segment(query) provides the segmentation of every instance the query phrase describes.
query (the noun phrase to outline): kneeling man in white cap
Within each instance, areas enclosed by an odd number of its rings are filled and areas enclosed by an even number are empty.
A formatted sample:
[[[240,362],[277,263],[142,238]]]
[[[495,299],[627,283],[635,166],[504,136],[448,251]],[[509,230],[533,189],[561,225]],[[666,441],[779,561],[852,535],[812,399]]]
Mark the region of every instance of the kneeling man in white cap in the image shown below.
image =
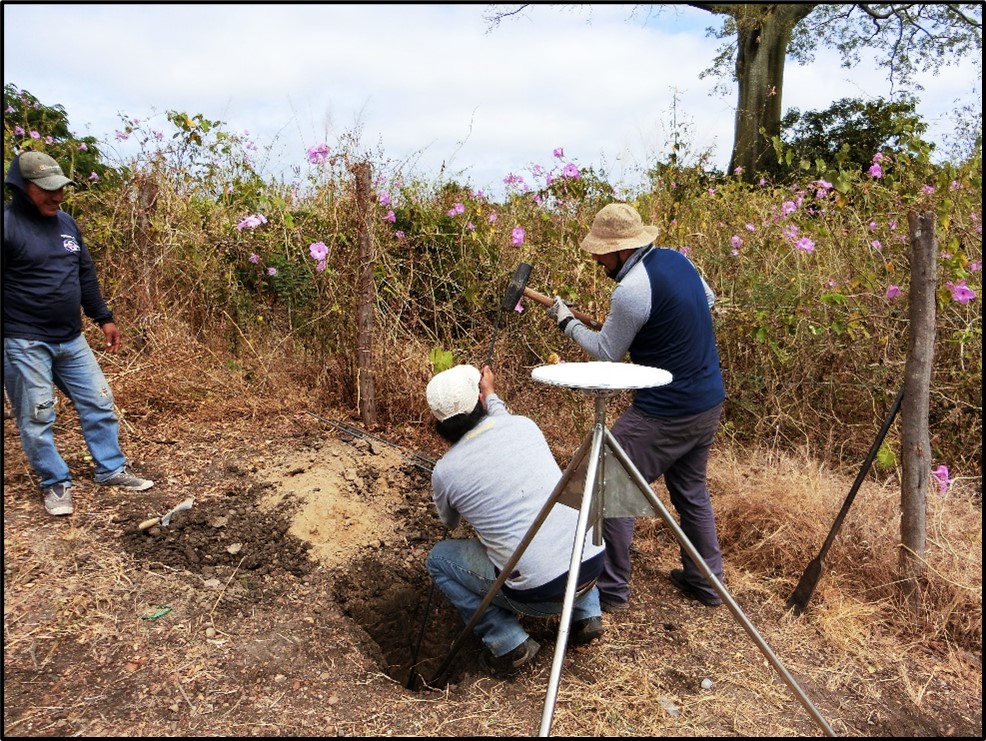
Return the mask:
[[[440,518],[451,529],[464,520],[474,528],[477,539],[443,539],[432,548],[426,566],[435,583],[468,623],[513,554],[563,475],[539,427],[528,417],[511,414],[495,392],[492,369],[461,364],[433,376],[426,389],[427,401],[436,419],[436,431],[451,447],[436,463],[432,475],[433,496]],[[485,671],[497,677],[509,676],[534,659],[540,647],[523,628],[516,613],[542,618],[561,613],[579,512],[564,505],[554,505],[505,582],[473,628],[486,647],[479,660]],[[569,644],[586,644],[603,634],[598,591],[593,584],[603,569],[604,545],[593,545],[591,528],[586,534],[569,639]]]

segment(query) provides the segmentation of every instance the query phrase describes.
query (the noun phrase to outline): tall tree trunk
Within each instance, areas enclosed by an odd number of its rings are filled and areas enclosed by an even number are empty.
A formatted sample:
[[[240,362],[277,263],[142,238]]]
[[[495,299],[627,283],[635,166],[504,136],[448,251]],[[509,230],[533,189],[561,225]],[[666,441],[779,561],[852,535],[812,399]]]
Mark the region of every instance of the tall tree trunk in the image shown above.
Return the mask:
[[[797,3],[739,5],[731,11],[737,27],[737,53],[735,71],[738,87],[738,98],[735,120],[734,144],[728,168],[730,174],[741,168],[742,178],[750,183],[758,173],[777,171],[771,137],[779,135],[782,106],[783,75],[787,49],[795,25],[812,12],[817,4]]]
[[[373,276],[373,247],[370,214],[372,210],[371,193],[371,169],[369,163],[363,162],[352,166],[356,179],[355,193],[358,231],[357,322],[357,375],[358,405],[361,421],[368,426],[376,424],[377,415],[372,355],[376,298]]]
[[[919,579],[924,573],[924,558],[926,550],[926,498],[930,480],[931,454],[929,431],[929,401],[936,328],[935,290],[936,286],[936,257],[935,212],[909,213],[910,247],[909,340],[906,361],[902,421],[901,547],[899,554],[900,581],[905,596],[912,609],[917,611],[921,602]]]

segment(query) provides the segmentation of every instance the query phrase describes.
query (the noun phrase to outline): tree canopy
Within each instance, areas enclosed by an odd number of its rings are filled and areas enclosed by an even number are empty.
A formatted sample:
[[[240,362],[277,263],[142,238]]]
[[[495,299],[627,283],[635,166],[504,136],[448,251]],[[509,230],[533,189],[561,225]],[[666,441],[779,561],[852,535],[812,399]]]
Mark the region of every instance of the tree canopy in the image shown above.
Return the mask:
[[[731,79],[737,86],[734,141],[728,170],[752,181],[758,172],[776,172],[777,164],[771,141],[781,133],[783,78],[788,56],[799,64],[811,64],[819,47],[836,48],[845,68],[861,64],[863,52],[874,52],[877,64],[886,69],[893,90],[891,97],[913,94],[922,89],[916,77],[919,72],[939,73],[943,67],[956,64],[972,53],[981,65],[982,8],[980,4],[908,3],[783,3],[761,4],[733,3],[686,3],[721,19],[721,26],[707,29],[709,34],[724,41],[702,76],[717,75],[723,80]],[[491,28],[530,7],[526,4],[508,6],[490,5],[485,17]],[[647,12],[661,12],[662,6],[647,6]]]

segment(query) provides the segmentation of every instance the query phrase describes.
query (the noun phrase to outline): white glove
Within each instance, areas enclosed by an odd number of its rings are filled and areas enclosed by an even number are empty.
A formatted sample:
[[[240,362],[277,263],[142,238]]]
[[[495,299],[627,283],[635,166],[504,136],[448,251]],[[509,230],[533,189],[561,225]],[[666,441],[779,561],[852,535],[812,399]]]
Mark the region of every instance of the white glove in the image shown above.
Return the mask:
[[[556,295],[552,306],[546,309],[547,313],[558,322],[559,326],[563,331],[574,317],[570,309],[560,297]]]

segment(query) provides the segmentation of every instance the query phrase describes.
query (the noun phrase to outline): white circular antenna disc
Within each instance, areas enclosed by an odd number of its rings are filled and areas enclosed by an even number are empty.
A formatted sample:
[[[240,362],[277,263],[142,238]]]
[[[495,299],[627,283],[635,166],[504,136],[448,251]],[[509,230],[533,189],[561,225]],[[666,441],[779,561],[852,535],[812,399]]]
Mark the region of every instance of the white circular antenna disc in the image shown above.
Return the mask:
[[[600,361],[591,362],[573,362],[539,366],[532,370],[532,378],[536,381],[552,385],[578,389],[609,390],[634,389],[662,386],[672,382],[672,373],[662,369],[629,363]]]

